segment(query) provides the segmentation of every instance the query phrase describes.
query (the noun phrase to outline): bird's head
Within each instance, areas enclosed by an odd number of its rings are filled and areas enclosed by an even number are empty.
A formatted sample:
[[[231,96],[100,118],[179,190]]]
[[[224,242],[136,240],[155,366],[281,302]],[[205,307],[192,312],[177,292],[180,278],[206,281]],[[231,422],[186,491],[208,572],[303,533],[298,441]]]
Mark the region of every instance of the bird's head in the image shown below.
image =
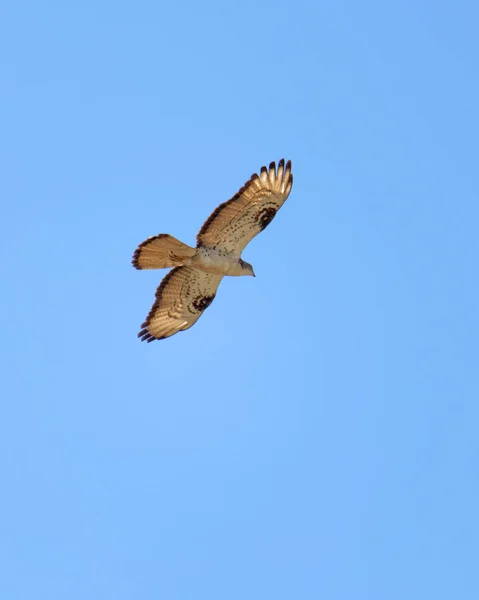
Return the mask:
[[[241,275],[247,276],[251,276],[255,277],[255,274],[252,265],[241,259],[240,258],[239,263],[241,267]]]

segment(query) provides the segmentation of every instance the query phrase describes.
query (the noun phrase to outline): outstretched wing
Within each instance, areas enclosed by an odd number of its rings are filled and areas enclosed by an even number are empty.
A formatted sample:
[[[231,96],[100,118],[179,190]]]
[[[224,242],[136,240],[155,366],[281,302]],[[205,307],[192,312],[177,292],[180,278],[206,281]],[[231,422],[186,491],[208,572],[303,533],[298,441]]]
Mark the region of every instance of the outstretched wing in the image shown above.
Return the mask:
[[[151,342],[156,339],[162,339],[189,328],[196,322],[213,300],[222,276],[211,274],[189,267],[178,267],[173,269],[165,276],[156,292],[156,299],[138,336],[143,341]]]
[[[202,227],[197,237],[197,245],[212,245],[223,248],[230,252],[241,253],[247,244],[270,223],[287,198],[292,188],[293,178],[291,171],[291,160],[286,163],[281,158],[276,172],[275,162],[271,163],[268,170],[264,165],[261,169],[260,175],[254,174],[248,182],[228,201],[220,205],[210,216]]]

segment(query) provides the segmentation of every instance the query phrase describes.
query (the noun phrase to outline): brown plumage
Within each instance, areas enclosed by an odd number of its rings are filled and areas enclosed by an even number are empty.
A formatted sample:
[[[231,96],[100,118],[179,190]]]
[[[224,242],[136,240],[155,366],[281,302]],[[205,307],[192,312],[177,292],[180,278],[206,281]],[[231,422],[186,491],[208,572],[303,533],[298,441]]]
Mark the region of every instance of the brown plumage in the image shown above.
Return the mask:
[[[289,195],[292,185],[291,161],[280,159],[277,170],[274,161],[268,167],[262,167],[259,175],[255,174],[231,199],[217,207],[203,225],[197,237],[197,245],[194,249],[166,233],[148,238],[138,247],[133,256],[132,264],[137,270],[176,267],[166,275],[157,290],[155,301],[138,337],[147,342],[168,337],[192,326],[211,303],[223,276],[254,275],[252,266],[241,260],[241,254],[246,245],[271,222]]]
[[[167,268],[182,265],[184,260],[195,255],[196,250],[183,243],[172,236],[168,234],[158,234],[160,235],[150,237],[140,244],[133,256],[132,263],[135,268],[139,270]]]
[[[222,276],[206,273],[194,268],[186,267],[175,267],[164,278],[157,290],[155,301],[138,335],[142,341],[150,342],[156,339],[162,339],[170,336],[179,331],[187,329],[193,325],[213,300]]]
[[[278,164],[278,172],[274,162],[270,163],[268,170],[264,165],[261,169],[260,175],[253,174],[248,182],[228,201],[217,207],[203,225],[197,237],[198,244],[219,244],[223,247],[233,251],[241,253],[248,243],[269,224],[290,193],[293,182],[293,176],[291,172],[291,161],[287,162],[285,167],[283,158]]]

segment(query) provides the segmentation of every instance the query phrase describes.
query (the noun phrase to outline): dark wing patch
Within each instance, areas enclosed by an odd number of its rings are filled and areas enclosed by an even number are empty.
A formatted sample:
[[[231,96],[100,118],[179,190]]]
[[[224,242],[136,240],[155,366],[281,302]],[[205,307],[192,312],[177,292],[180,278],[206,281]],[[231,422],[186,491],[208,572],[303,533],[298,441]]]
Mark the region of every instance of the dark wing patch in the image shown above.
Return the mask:
[[[261,231],[265,229],[271,222],[274,218],[277,212],[276,208],[270,207],[266,207],[258,212],[257,217],[257,221]]]
[[[215,294],[207,296],[198,296],[192,301],[191,305],[196,312],[203,312],[207,308],[208,308],[215,298]]]

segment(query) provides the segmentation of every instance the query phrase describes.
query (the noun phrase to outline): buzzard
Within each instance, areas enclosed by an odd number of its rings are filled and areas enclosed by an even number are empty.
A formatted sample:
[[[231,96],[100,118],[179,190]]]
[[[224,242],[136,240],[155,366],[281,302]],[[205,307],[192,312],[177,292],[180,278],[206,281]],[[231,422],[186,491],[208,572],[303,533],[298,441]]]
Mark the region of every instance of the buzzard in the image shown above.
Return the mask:
[[[141,340],[149,342],[166,338],[192,327],[214,299],[219,285],[224,276],[254,276],[253,266],[241,259],[241,254],[248,243],[270,223],[289,195],[293,182],[290,163],[280,159],[277,169],[275,162],[262,167],[259,175],[255,173],[231,199],[217,207],[203,225],[198,235],[196,248],[192,248],[168,234],[160,234],[149,238],[139,245],[134,253],[132,263],[136,269],[157,269],[174,267],[164,278],[157,290],[155,301],[138,335]]]

